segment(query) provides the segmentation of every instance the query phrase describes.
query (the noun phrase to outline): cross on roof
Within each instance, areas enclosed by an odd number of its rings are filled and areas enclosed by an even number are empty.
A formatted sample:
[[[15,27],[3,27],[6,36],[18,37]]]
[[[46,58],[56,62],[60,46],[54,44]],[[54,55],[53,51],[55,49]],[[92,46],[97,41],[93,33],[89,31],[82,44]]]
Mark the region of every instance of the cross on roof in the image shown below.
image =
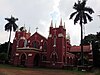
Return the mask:
[[[38,29],[38,28],[37,26],[36,29],[36,33]]]

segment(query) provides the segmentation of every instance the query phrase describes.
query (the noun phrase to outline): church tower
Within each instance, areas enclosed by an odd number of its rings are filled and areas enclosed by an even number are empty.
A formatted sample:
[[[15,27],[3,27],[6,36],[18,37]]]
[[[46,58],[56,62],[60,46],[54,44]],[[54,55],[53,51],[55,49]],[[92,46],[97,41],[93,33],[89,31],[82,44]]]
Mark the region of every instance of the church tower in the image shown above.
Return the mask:
[[[20,48],[27,47],[27,43],[29,43],[27,41],[31,34],[30,32],[26,32],[28,31],[24,28],[26,27],[22,27],[15,32],[15,36],[13,42],[12,50],[11,55],[11,61],[12,63],[17,61],[14,61],[16,55],[18,55],[16,52],[17,48]]]
[[[52,66],[50,67],[58,67],[59,65],[59,68],[63,66],[64,65],[64,61],[63,56],[64,58],[64,53],[66,50],[66,30],[63,25],[62,23],[62,19],[61,18],[60,24],[58,28],[56,27],[57,28],[53,28],[53,24],[51,21],[51,25],[49,30],[48,43],[47,57],[48,60],[50,65]]]

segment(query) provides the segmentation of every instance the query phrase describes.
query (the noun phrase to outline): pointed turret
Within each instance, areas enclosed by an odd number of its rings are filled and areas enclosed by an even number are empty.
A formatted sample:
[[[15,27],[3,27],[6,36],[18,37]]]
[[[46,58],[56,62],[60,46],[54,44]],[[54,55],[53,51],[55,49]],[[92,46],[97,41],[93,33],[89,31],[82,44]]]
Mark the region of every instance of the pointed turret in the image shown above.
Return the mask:
[[[27,32],[25,25],[24,23],[23,31]]]
[[[65,21],[64,23],[64,30],[65,28]]]
[[[59,28],[62,29],[63,29],[62,19],[61,17]]]
[[[61,31],[64,29],[62,23],[62,18],[61,18],[59,28],[60,28],[60,32]]]
[[[62,19],[61,17],[60,26],[62,26]]]
[[[53,20],[51,20],[51,24],[49,30],[50,30],[49,33],[50,35],[52,33],[53,25]]]
[[[55,29],[56,27],[56,22],[55,24]]]
[[[30,26],[28,32],[29,34],[30,32]]]
[[[51,26],[49,27],[53,27],[53,20],[51,20]]]

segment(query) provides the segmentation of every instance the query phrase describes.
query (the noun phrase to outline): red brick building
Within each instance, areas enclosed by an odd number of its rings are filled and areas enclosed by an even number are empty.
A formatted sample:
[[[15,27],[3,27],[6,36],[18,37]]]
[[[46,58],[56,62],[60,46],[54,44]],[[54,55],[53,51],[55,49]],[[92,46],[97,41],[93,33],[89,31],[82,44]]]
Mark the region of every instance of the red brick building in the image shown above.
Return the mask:
[[[78,53],[82,52],[80,50],[80,46],[71,46],[70,41],[70,39],[66,37],[66,32],[65,25],[62,25],[62,21],[61,19],[60,24],[58,28],[53,28],[53,24],[51,20],[51,25],[50,25],[48,38],[45,38],[45,36],[43,36],[37,32],[35,32],[32,36],[31,33],[26,31],[25,29],[18,31],[16,31],[14,40],[13,41],[11,56],[11,63],[16,66],[25,66],[29,67],[40,66],[48,67],[61,68],[68,65],[78,65],[77,63],[80,57],[80,54]],[[92,54],[91,51],[92,53],[90,46],[84,46],[84,52],[86,56],[88,59],[89,61],[89,56],[90,58]],[[90,57],[89,55],[90,53]]]

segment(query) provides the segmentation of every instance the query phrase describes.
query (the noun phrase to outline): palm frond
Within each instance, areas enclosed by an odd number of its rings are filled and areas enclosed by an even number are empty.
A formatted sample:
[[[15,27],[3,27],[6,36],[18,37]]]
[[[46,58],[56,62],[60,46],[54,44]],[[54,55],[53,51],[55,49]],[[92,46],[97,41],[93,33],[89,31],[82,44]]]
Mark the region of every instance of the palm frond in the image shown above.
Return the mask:
[[[81,4],[79,0],[77,4],[76,2],[73,7],[73,9],[77,10],[77,12],[80,8],[80,6]]]
[[[84,8],[86,4],[86,0],[83,0],[81,4],[81,7]]]
[[[93,9],[89,7],[85,7],[84,10],[85,11],[89,12],[90,14],[94,13]]]
[[[13,32],[14,30],[15,32],[18,27],[15,22],[19,19],[17,18],[15,18],[11,16],[11,18],[6,18],[4,19],[8,21],[8,22],[5,26],[5,31],[10,31],[8,30],[12,31],[13,28]]]
[[[83,10],[86,4],[86,0],[81,1],[83,2],[79,1],[77,2],[79,3],[75,3],[73,7],[73,9],[78,10],[76,11],[80,11]]]
[[[87,23],[87,19],[85,13],[83,13],[83,18],[82,16],[83,20],[83,23],[86,24]]]
[[[18,27],[14,22],[13,27],[13,31],[17,31],[16,30]]]
[[[93,20],[91,16],[86,13],[85,14],[86,16],[90,22]]]
[[[75,18],[74,21],[74,23],[75,25],[80,18],[80,15],[82,14],[78,13]]]
[[[69,19],[72,19],[73,17],[77,12],[75,12],[71,14]]]
[[[11,24],[9,23],[8,22],[5,26],[5,31],[13,30],[12,29]]]
[[[76,9],[77,11],[78,4],[76,2],[73,7],[73,9]]]
[[[76,13],[76,16],[74,20],[74,24],[76,24],[78,20],[80,20],[80,24],[84,23],[85,25],[87,22],[87,17],[89,21],[92,21],[93,20],[91,16],[87,14],[90,13],[90,14],[94,13],[93,9],[89,7],[84,6],[86,5],[86,1],[88,0],[81,0],[83,1],[78,0],[78,3],[75,2],[74,6],[73,7],[74,10],[75,8],[76,12],[75,12],[70,15],[70,18],[71,20]],[[86,13],[87,12],[89,13]]]

